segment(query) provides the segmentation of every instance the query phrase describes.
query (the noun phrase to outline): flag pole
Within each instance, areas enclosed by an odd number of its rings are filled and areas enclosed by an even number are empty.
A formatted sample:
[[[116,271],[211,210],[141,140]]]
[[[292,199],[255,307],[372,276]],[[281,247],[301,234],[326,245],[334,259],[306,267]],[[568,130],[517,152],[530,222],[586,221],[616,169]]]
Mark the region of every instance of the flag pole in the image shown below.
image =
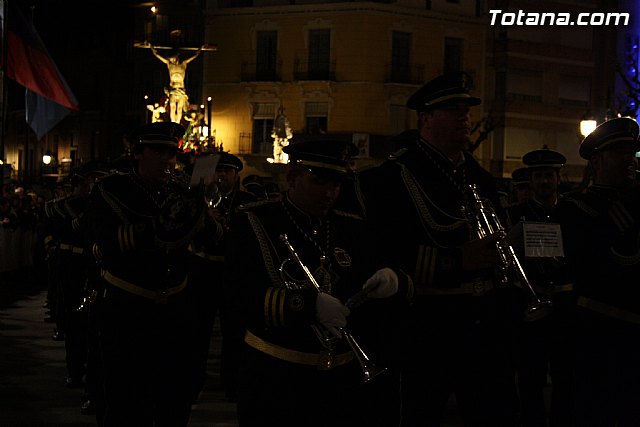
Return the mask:
[[[23,177],[23,181],[26,185],[30,185],[31,183],[32,168],[31,167],[33,163],[30,154],[30,131],[25,132],[25,138],[24,159],[25,165]],[[31,5],[30,8],[31,15],[30,18],[30,24],[33,25],[35,5]],[[27,110],[28,106],[26,104],[26,96],[25,99],[25,114],[27,114]]]
[[[7,94],[7,78],[6,76],[7,52],[8,45],[7,40],[8,5],[7,4],[9,0],[0,0],[2,3],[2,56],[2,80],[0,81],[2,93],[0,116],[0,159],[2,162],[6,162],[5,149],[7,106],[8,95]],[[1,175],[4,176],[4,170]]]

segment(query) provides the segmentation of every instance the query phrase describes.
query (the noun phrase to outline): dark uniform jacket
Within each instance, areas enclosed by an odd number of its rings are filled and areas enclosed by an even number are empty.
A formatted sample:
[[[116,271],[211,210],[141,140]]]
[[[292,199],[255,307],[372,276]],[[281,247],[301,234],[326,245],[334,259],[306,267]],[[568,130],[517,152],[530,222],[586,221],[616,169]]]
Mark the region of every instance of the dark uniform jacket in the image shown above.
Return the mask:
[[[88,259],[84,250],[86,234],[86,229],[85,212],[88,206],[89,200],[89,196],[76,196],[72,195],[49,202],[45,206],[46,212],[52,228],[52,239],[47,242],[55,242],[58,253],[58,259],[63,263],[62,268],[71,268],[79,271],[75,275],[81,278],[86,275],[85,266]],[[82,287],[74,290],[81,295]],[[71,272],[65,271],[60,272],[68,276]],[[83,282],[76,285],[82,286]]]
[[[58,315],[58,328],[67,327],[68,319],[82,303],[87,275],[87,269],[91,260],[84,248],[86,235],[85,214],[89,200],[88,196],[77,196],[71,195],[49,201],[45,204],[44,247],[48,254],[50,278],[55,289],[55,299],[54,310]]]
[[[50,234],[47,239],[48,244],[53,238],[59,250],[68,251],[77,254],[83,254],[84,240],[85,235],[82,230],[83,217],[89,201],[89,196],[67,196],[67,197],[51,200],[45,204],[45,208],[46,218],[50,225],[48,230]]]
[[[640,273],[640,193],[637,189],[624,193],[612,188],[593,185],[583,193],[564,198],[556,207],[556,213],[562,228],[565,252],[571,267],[571,273],[575,283],[579,306],[617,320],[625,322],[640,323],[640,289],[637,284]]]
[[[66,220],[68,221],[65,225],[67,233],[62,232],[69,235],[61,238],[61,242],[70,244],[75,243],[76,246],[82,246],[83,242],[83,236],[79,231],[84,214],[89,202],[88,194],[83,196],[70,196],[62,200],[64,207]]]
[[[358,189],[367,219],[381,227],[381,242],[394,256],[394,261],[413,277],[417,295],[426,292],[436,292],[440,289],[460,289],[461,285],[479,277],[491,277],[490,273],[463,274],[459,246],[470,240],[473,235],[463,209],[468,205],[468,185],[476,183],[479,196],[492,200],[497,207],[497,191],[492,176],[479,165],[472,155],[465,153],[463,163],[456,167],[439,151],[421,139],[405,142],[405,148],[398,151],[379,167],[365,171],[360,175]],[[476,288],[479,293],[484,291]]]
[[[203,198],[174,181],[160,189],[152,189],[134,173],[115,173],[98,181],[93,188],[90,209],[90,230],[94,243],[91,249],[96,259],[100,261],[105,281],[125,291],[148,299],[161,301],[173,292],[178,292],[186,285],[187,271],[188,243],[201,225],[204,205]]]
[[[375,237],[362,220],[350,214],[332,210],[322,221],[311,218],[293,205],[285,194],[283,201],[265,201],[245,206],[234,222],[230,239],[228,263],[235,290],[242,306],[248,332],[246,342],[253,347],[273,356],[276,346],[317,356],[324,349],[311,327],[315,322],[315,302],[318,291],[304,284],[309,282],[295,261],[285,261],[292,258],[280,236],[285,234],[303,262],[325,291],[345,302],[359,291],[367,279],[378,269],[388,265],[379,259],[380,250],[373,244]],[[383,300],[369,300],[351,311],[348,327],[353,334],[364,341],[368,351],[376,352],[375,343],[381,341],[380,331],[383,325],[391,325],[399,307],[406,303],[410,289],[407,277],[398,271],[400,286],[397,296]],[[344,355],[349,349],[340,339],[334,353]],[[288,350],[279,357],[294,363],[305,363],[290,357]],[[384,316],[374,315],[382,306],[388,308]],[[303,289],[294,289],[302,285]]]
[[[57,249],[58,243],[58,238],[60,231],[62,222],[67,215],[64,204],[67,197],[56,198],[46,202],[44,206],[44,233],[43,242],[47,251],[51,252]]]

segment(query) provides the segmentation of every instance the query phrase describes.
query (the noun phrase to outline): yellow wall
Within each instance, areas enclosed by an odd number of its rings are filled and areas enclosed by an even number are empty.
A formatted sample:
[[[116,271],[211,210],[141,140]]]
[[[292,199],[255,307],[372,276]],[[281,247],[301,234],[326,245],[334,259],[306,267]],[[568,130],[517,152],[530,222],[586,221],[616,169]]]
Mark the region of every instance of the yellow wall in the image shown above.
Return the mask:
[[[237,151],[240,132],[252,133],[251,102],[274,102],[283,107],[294,132],[301,132],[305,125],[304,106],[306,101],[329,102],[328,133],[365,133],[381,135],[392,135],[388,106],[402,104],[420,85],[385,83],[391,54],[391,39],[393,30],[413,33],[412,63],[425,65],[425,81],[443,72],[444,37],[464,38],[464,69],[474,75],[476,84],[475,92],[480,95],[483,91],[484,44],[486,24],[473,16],[421,10],[413,4],[405,6],[361,2],[220,9],[212,10],[207,20],[207,41],[218,45],[217,52],[205,58],[204,83],[204,96],[213,96],[213,112],[212,119],[218,141],[223,140],[225,150]],[[331,28],[331,55],[335,62],[335,81],[294,81],[292,77],[295,53],[307,49],[307,30],[313,28]],[[278,30],[278,56],[282,61],[281,82],[240,82],[242,60],[255,64],[255,30]],[[408,122],[414,124],[413,113],[407,110]],[[479,108],[476,117],[481,118],[483,112]]]

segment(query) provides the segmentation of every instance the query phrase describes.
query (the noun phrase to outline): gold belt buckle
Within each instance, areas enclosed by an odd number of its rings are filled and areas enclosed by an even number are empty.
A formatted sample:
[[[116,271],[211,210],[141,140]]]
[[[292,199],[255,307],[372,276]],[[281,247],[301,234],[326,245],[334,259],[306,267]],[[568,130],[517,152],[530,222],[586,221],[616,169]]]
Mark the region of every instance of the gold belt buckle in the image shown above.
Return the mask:
[[[334,356],[333,352],[328,350],[324,350],[319,353],[318,369],[321,370],[329,370],[333,368],[334,362]]]
[[[475,296],[480,296],[484,295],[485,291],[485,287],[483,282],[481,281],[474,281],[472,285],[472,295]]]

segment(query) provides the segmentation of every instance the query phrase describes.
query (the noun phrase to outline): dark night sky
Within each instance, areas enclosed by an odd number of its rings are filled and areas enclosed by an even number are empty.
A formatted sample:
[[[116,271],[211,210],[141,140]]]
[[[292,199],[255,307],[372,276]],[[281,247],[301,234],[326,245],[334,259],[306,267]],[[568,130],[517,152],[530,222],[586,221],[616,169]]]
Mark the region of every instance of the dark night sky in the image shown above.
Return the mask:
[[[103,108],[109,97],[117,96],[120,91],[113,91],[117,79],[131,70],[131,58],[127,59],[128,45],[132,39],[134,9],[128,6],[128,2],[116,1],[107,2],[66,0],[35,0],[30,2],[19,1],[26,14],[32,14],[35,27],[53,59],[78,100],[81,110],[94,110]],[[24,107],[24,88],[12,83],[10,89],[11,98],[9,105],[19,109]],[[127,93],[127,89],[123,88],[122,93]]]

